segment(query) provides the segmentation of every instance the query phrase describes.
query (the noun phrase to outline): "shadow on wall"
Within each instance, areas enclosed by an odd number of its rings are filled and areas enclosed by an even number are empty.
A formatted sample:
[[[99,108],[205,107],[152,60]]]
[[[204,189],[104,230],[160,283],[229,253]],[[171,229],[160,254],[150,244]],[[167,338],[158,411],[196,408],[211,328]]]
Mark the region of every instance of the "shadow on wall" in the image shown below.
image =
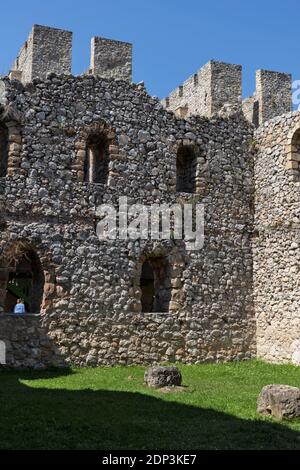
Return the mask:
[[[1,410],[0,433],[0,449],[107,449],[111,450],[124,449],[239,449],[300,449],[299,433],[279,424],[262,421],[249,421],[210,409],[199,408],[169,400],[171,396],[164,395],[164,399],[140,393],[85,389],[77,390],[31,388],[19,381],[25,380],[57,378],[75,373],[67,370],[38,372],[1,372],[1,387],[0,398]],[[71,376],[69,384],[75,388]],[[97,387],[97,382],[92,385]]]

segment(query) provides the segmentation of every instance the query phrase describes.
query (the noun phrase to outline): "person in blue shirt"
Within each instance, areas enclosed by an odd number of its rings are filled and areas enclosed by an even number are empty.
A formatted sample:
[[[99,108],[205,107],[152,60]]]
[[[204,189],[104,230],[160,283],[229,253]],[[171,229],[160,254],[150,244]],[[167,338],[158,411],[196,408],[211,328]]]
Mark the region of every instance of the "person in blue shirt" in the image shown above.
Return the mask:
[[[25,314],[25,307],[24,303],[22,299],[18,299],[17,302],[17,303],[14,308],[14,313],[17,314],[21,314],[19,315]]]

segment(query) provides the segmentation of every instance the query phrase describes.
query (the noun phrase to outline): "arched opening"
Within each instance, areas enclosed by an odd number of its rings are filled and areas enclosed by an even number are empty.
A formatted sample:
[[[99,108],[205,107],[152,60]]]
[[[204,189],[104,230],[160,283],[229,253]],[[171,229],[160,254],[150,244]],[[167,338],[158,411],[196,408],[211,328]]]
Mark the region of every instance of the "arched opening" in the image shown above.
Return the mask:
[[[40,313],[43,297],[45,280],[43,271],[40,260],[35,250],[28,244],[24,242],[18,242],[10,247],[6,255],[7,265],[6,296],[4,306],[5,312],[13,312],[17,299],[23,299],[27,313]]]
[[[292,145],[296,148],[294,149],[296,152],[300,152],[300,129],[297,129],[294,133],[292,139]]]
[[[169,277],[170,277],[168,260],[164,257],[158,257],[154,258],[149,258],[143,262],[140,283],[142,312],[146,313],[157,312],[169,312],[169,305],[171,298],[171,290]]]
[[[8,159],[8,130],[5,124],[1,123],[0,124],[0,177],[7,177]]]
[[[97,183],[106,184],[108,176],[109,154],[109,144],[107,139],[105,135],[96,133],[89,136],[86,143],[86,154],[84,164],[84,181],[91,183]]]
[[[176,167],[176,190],[179,192],[194,193],[196,189],[196,178],[197,160],[194,147],[191,145],[183,145],[178,148],[177,154]]]
[[[292,138],[292,160],[297,163],[296,164],[297,168],[295,169],[299,170],[300,160],[300,129],[297,129]]]
[[[289,172],[291,176],[294,181],[300,181],[300,128],[295,131],[294,132],[291,138],[289,147],[288,148],[286,164],[286,168]]]

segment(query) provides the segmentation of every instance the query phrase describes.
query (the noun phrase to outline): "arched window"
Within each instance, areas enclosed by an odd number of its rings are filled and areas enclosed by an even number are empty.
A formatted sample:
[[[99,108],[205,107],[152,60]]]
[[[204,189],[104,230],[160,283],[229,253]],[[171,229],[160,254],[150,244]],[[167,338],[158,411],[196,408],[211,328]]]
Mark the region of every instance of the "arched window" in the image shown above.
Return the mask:
[[[295,181],[300,181],[300,129],[297,129],[294,133],[291,140],[291,144],[289,149],[287,163],[287,168]]]
[[[6,295],[4,306],[5,312],[12,312],[18,298],[23,299],[28,313],[40,313],[43,297],[45,280],[43,270],[38,256],[36,252],[30,245],[25,242],[19,241],[11,246],[8,250],[5,257],[7,264]]]
[[[86,153],[84,165],[84,181],[92,183],[97,183],[106,184],[108,176],[109,154],[108,150],[109,146],[109,143],[105,135],[96,133],[90,135],[87,140],[86,145]]]
[[[8,130],[4,123],[0,123],[0,177],[4,177],[7,175],[8,159]]]
[[[143,264],[140,282],[140,286],[142,295],[141,298],[142,312],[148,313],[153,312],[169,312],[169,305],[171,297],[171,293],[169,269],[169,265],[167,259],[163,257],[148,258]]]
[[[191,145],[181,145],[178,149],[177,153],[176,168],[176,190],[179,192],[194,193],[196,190],[196,178],[197,160],[194,147]]]

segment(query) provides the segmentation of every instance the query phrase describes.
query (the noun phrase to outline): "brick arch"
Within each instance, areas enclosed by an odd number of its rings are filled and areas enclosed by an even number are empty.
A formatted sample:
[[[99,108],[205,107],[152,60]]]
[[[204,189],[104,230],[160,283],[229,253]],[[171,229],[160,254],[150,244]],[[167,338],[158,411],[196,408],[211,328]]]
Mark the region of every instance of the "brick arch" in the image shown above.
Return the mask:
[[[180,163],[183,163],[182,171],[184,171],[184,159],[190,154],[192,158],[190,158],[190,163],[192,167],[189,169],[187,164],[186,167],[187,173],[190,173],[191,179],[192,177],[194,181],[191,182],[190,188],[187,192],[190,192],[192,194],[204,195],[206,190],[206,184],[205,177],[203,174],[201,166],[199,162],[199,158],[206,159],[205,154],[203,150],[194,140],[188,139],[179,139],[172,147],[172,152],[175,157],[175,174],[174,178],[172,182],[171,189],[175,192],[186,192],[180,190],[180,182],[179,184],[180,175],[178,174]]]
[[[110,162],[116,159],[118,159],[119,151],[118,143],[115,129],[104,121],[98,121],[100,122],[95,122],[82,128],[75,143],[75,160],[72,169],[77,176],[77,179],[82,182],[85,180],[85,163],[87,156],[89,141],[94,138],[102,139],[107,147],[108,158],[107,179],[109,185],[109,180],[113,173],[110,167]]]
[[[288,134],[286,149],[286,168],[289,173],[291,177],[294,181],[300,181],[300,123],[299,121]]]

